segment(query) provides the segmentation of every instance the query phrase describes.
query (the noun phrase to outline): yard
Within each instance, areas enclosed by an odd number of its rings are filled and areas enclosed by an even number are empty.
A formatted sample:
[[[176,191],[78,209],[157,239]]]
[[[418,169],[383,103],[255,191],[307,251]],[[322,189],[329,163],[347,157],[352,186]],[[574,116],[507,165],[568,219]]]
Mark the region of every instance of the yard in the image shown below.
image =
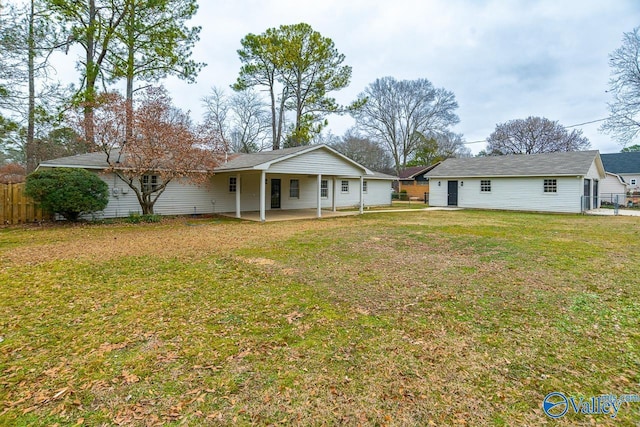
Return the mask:
[[[623,403],[615,419],[606,414],[588,415],[569,413],[555,422],[542,412],[542,399],[553,390],[578,397],[640,393],[640,222],[635,217],[602,217],[471,211],[415,211],[318,220],[260,224],[218,219],[175,219],[156,224],[119,224],[0,229],[0,425],[214,425],[218,424],[481,425],[630,425],[640,422],[640,403]]]

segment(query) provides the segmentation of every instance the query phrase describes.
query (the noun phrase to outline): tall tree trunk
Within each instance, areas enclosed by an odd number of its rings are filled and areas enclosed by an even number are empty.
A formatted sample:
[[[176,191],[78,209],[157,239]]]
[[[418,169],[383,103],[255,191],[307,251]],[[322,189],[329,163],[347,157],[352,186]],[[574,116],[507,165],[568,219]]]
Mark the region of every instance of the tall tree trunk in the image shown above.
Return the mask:
[[[86,88],[84,98],[84,119],[85,141],[88,145],[89,151],[93,151],[95,146],[94,117],[94,104],[96,100],[95,89],[98,73],[97,66],[94,59],[95,50],[96,16],[96,9],[95,0],[89,0],[89,20],[86,37]]]
[[[28,46],[28,95],[27,130],[25,150],[27,168],[25,172],[29,173],[36,169],[39,160],[38,151],[35,146],[35,57],[36,53],[35,38],[35,0],[31,0],[28,22],[28,38],[27,42]]]
[[[135,0],[129,0],[125,6],[125,15],[129,19],[125,20],[127,27],[127,56],[126,85],[126,126],[125,133],[127,143],[133,138],[133,97],[134,85],[135,63],[135,12]]]
[[[280,118],[277,111],[275,93],[273,85],[270,90],[271,105],[272,117],[272,150],[276,150],[280,149],[280,140],[279,131],[278,127],[279,127]]]

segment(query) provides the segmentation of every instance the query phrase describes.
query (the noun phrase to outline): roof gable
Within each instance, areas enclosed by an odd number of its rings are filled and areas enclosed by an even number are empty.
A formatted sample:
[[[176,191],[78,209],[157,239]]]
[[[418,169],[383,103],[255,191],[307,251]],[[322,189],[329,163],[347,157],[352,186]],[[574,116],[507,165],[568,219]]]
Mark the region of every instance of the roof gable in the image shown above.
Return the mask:
[[[429,171],[436,167],[440,162],[427,166],[422,166],[408,167],[401,170],[399,175],[399,179],[406,180],[415,179],[416,176],[420,175]]]
[[[284,149],[247,154],[241,154],[214,169],[214,172],[221,172],[247,170],[267,170],[274,164],[318,150],[324,150],[339,158],[352,166],[362,170],[364,174],[369,175],[373,174],[370,170],[326,145],[321,144],[319,145],[303,146]]]
[[[489,156],[482,157],[447,159],[426,175],[430,177],[489,177],[540,176],[568,176],[572,175],[581,176],[587,175],[591,167],[595,162],[601,176],[604,176],[604,169],[597,150],[590,151],[565,152],[523,155]]]

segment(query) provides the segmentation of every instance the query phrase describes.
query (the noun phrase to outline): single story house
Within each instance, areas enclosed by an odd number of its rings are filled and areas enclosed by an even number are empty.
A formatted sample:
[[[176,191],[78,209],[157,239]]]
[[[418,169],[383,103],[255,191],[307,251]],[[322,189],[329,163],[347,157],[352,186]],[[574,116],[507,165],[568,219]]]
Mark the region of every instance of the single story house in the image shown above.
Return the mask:
[[[417,198],[424,201],[425,192],[428,198],[429,192],[429,178],[425,175],[439,164],[438,163],[428,166],[422,166],[408,167],[401,170],[400,171],[398,183],[398,192],[405,192],[409,198]]]
[[[601,154],[601,158],[606,172],[609,172],[620,176],[628,186],[627,190],[631,192],[631,193],[640,192],[640,152],[626,152],[622,153]]]
[[[365,206],[391,205],[392,184],[396,177],[372,171],[325,145],[313,145],[251,154],[241,154],[230,156],[228,161],[221,163],[213,170],[211,179],[204,185],[196,185],[190,182],[177,180],[171,181],[154,206],[154,212],[163,215],[233,213],[240,219],[243,212],[253,211],[258,212],[262,221],[266,220],[266,212],[275,210],[316,208],[318,217],[322,217],[322,209],[335,210],[339,208],[356,207],[362,212]],[[97,152],[44,161],[38,168],[72,167],[93,170],[109,185],[110,197],[109,204],[100,214],[104,218],[123,217],[141,210],[135,194],[116,174],[106,171],[109,167],[104,153]],[[149,175],[149,183],[155,182],[154,175]]]
[[[467,158],[447,159],[427,174],[430,180],[430,206],[455,206],[471,208],[576,213],[599,207],[599,182],[606,176],[598,150],[577,152],[548,153],[542,154],[494,156]]]

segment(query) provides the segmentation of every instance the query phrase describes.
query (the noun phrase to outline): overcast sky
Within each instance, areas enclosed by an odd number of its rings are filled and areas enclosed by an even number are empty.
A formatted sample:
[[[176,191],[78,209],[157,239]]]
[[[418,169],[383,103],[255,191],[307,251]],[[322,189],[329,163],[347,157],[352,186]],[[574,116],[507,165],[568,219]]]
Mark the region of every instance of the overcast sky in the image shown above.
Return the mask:
[[[607,56],[620,46],[623,34],[640,25],[640,0],[552,0],[548,1],[412,0],[258,0],[202,1],[194,24],[202,26],[201,39],[194,51],[194,59],[209,64],[200,74],[196,84],[190,85],[171,78],[166,84],[178,106],[191,111],[197,121],[202,113],[201,99],[214,86],[226,88],[236,80],[240,66],[237,53],[242,38],[249,33],[260,34],[269,28],[305,22],[323,35],[333,40],[337,49],[346,56],[345,63],[353,68],[351,85],[334,95],[343,105],[351,102],[376,78],[391,76],[399,80],[424,78],[456,94],[460,123],[453,129],[470,142],[484,140],[495,128],[496,124],[533,115],[542,116],[568,126],[605,118],[610,95],[606,93],[610,70]],[[600,122],[578,127],[601,152],[617,152],[622,148],[608,136],[599,133]],[[350,117],[330,116],[329,127],[334,134],[341,135],[354,123]],[[484,142],[468,145],[474,154],[484,148]]]

